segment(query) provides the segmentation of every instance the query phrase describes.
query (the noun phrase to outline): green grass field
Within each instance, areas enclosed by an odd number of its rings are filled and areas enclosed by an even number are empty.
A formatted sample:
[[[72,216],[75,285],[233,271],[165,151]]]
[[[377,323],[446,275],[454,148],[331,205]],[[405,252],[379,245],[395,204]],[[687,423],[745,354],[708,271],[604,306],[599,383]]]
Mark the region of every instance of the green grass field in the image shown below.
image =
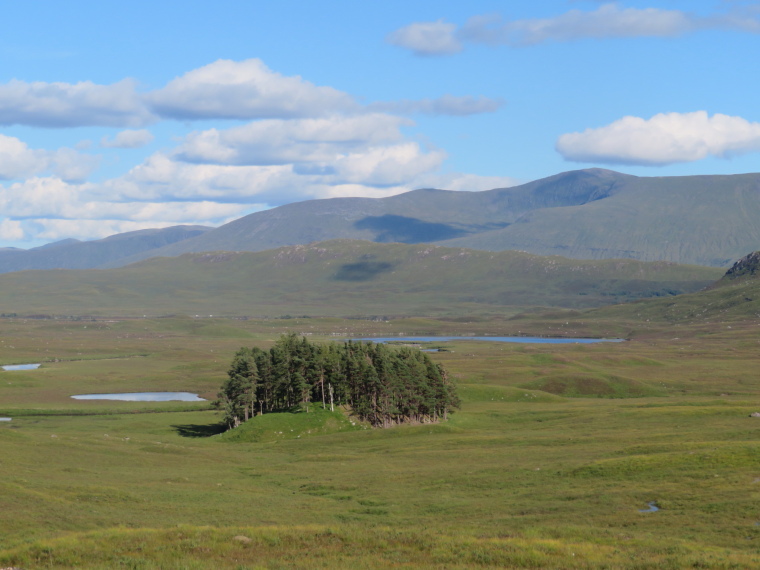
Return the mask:
[[[94,321],[0,319],[0,364],[43,362],[38,371],[0,372],[0,415],[14,418],[0,424],[0,568],[405,568],[511,567],[518,568],[747,568],[760,566],[760,419],[748,417],[760,408],[758,319],[713,320],[692,325],[608,317],[543,313],[533,318],[396,319],[388,322],[334,319],[243,320],[227,319],[117,319]],[[236,432],[221,434],[220,415],[206,404],[73,401],[74,393],[133,391],[191,391],[213,399],[234,351],[245,344],[267,347],[286,330],[306,334],[314,341],[377,334],[627,334],[630,342],[589,345],[507,344],[456,341],[431,356],[450,370],[457,380],[464,406],[446,423],[372,430],[344,414],[317,411],[259,417]],[[660,511],[643,512],[653,502]]]

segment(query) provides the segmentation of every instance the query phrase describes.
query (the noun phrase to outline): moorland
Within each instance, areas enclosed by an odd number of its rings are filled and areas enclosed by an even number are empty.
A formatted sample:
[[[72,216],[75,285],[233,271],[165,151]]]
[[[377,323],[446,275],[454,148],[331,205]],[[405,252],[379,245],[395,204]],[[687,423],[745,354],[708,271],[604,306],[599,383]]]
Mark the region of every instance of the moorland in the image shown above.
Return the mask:
[[[32,272],[6,275],[0,323],[0,364],[42,363],[37,370],[0,372],[0,415],[13,420],[0,423],[0,567],[37,568],[391,568],[415,567],[616,568],[744,568],[760,566],[758,494],[760,487],[760,420],[749,416],[760,409],[760,385],[757,374],[760,281],[748,265],[706,289],[602,307],[602,287],[594,304],[577,306],[582,290],[545,308],[528,296],[502,310],[494,299],[427,313],[388,294],[362,315],[360,302],[338,303],[349,287],[324,300],[335,312],[310,314],[296,299],[304,283],[265,317],[241,301],[224,317],[196,316],[196,296],[179,294],[170,314],[126,312],[124,306],[95,302],[98,313],[84,311],[88,294],[96,302],[107,288],[86,280],[62,279],[44,295],[25,297],[22,288],[47,279]],[[225,380],[232,355],[242,346],[268,348],[289,331],[318,343],[354,337],[432,335],[472,336],[517,335],[626,338],[626,342],[590,344],[515,344],[462,340],[428,344],[433,361],[445,367],[456,382],[462,405],[446,422],[373,429],[346,410],[300,410],[262,415],[229,432],[211,403]],[[71,394],[161,390],[197,392],[207,403],[74,401]],[[391,271],[364,272],[365,264],[350,287],[391,284]],[[246,284],[256,300],[256,276],[269,277],[268,270],[243,274],[214,269]],[[154,280],[143,278],[133,300],[148,300],[166,274]],[[267,287],[283,286],[295,275],[286,271],[279,282],[265,281]],[[130,277],[123,272],[109,286],[128,286]],[[540,269],[547,275],[557,260],[544,259]],[[509,276],[523,273],[506,271],[499,277],[509,291]],[[187,256],[184,268],[207,267]],[[334,267],[325,282],[341,285]],[[42,310],[27,300],[47,301]],[[612,264],[608,276],[626,266]],[[671,282],[674,274],[651,277]],[[409,283],[394,290],[402,297]]]

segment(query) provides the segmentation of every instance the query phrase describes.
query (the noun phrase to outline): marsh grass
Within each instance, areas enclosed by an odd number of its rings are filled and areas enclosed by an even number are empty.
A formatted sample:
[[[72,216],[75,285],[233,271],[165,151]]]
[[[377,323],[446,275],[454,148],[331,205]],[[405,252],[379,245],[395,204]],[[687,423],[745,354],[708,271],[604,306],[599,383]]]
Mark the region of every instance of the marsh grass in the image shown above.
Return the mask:
[[[449,369],[459,384],[464,406],[447,423],[365,430],[348,415],[318,411],[257,417],[245,430],[220,435],[219,413],[191,403],[77,402],[68,397],[81,392],[180,390],[215,396],[233,352],[243,345],[269,346],[284,331],[309,333],[314,340],[373,334],[517,334],[525,321],[408,319],[386,322],[311,319],[199,322],[191,319],[138,319],[83,328],[82,323],[4,320],[0,359],[38,358],[43,353],[86,356],[148,353],[135,360],[87,360],[52,363],[36,371],[0,375],[0,414],[15,418],[0,425],[0,505],[0,565],[27,568],[229,568],[284,567],[379,568],[387,567],[662,568],[746,568],[759,566],[760,421],[748,415],[760,409],[756,326],[713,325],[665,334],[647,328],[627,343],[590,345],[512,345],[467,341],[446,343],[447,351],[430,355]],[[622,392],[614,398],[594,392],[567,397],[521,386],[552,378],[626,379],[631,385],[653,387],[653,393]],[[661,510],[642,514],[651,501]]]

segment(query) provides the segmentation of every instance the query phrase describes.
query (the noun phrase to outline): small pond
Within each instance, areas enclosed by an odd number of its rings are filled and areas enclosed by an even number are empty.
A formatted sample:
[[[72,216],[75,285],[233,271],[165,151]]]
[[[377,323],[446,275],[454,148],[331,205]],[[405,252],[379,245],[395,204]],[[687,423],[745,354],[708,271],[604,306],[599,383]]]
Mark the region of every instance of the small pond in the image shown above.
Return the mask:
[[[651,512],[656,512],[660,510],[658,506],[657,507],[656,502],[650,502],[648,503],[647,503],[649,508],[645,509],[641,509],[638,511],[644,513]]]
[[[380,337],[374,338],[370,337],[356,338],[349,339],[355,341],[365,341],[378,343],[397,342],[442,342],[455,340],[472,341],[470,340],[497,342],[518,343],[566,344],[570,344],[574,343],[585,344],[605,342],[623,342],[623,339],[578,338],[523,337],[487,336],[412,336],[408,337]]]
[[[37,363],[35,364],[30,364],[10,365],[6,365],[2,366],[3,370],[9,371],[26,370],[31,370],[39,368],[41,364]]]
[[[141,393],[123,393],[101,394],[84,394],[70,396],[74,399],[81,400],[105,400],[138,401],[143,402],[154,401],[160,402],[173,401],[187,401],[191,402],[206,401],[205,399],[201,398],[196,394],[187,392],[145,392]]]

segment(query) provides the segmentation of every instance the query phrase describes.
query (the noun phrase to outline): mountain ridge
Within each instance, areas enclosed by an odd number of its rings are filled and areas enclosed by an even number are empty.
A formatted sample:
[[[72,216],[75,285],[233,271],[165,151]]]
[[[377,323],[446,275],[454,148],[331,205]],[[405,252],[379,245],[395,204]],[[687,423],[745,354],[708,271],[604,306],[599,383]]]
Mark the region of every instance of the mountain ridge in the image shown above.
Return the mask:
[[[491,251],[517,250],[543,255],[560,255],[576,259],[601,259],[624,258],[725,267],[760,245],[760,174],[686,176],[682,177],[638,177],[599,168],[566,172],[515,187],[476,192],[458,192],[424,189],[380,199],[342,198],[301,202],[251,214],[197,237],[163,247],[149,255],[171,256],[211,250],[254,251],[334,239],[362,239],[378,242],[427,243]],[[130,263],[148,257],[147,252],[125,259]]]
[[[539,255],[557,255],[577,259],[606,259],[623,258],[725,267],[760,246],[760,174],[642,177],[596,168],[565,172],[517,186],[477,192],[420,189],[384,198],[335,198],[297,202],[250,214],[221,226],[184,231],[171,229],[143,231],[165,232],[163,240],[138,239],[134,247],[117,247],[125,233],[94,242],[60,242],[32,250],[0,249],[0,272],[57,267],[72,268],[115,268],[153,257],[170,257],[207,251],[262,251],[284,246],[314,243],[336,239],[357,239],[381,243],[427,243],[489,251],[521,250]]]

